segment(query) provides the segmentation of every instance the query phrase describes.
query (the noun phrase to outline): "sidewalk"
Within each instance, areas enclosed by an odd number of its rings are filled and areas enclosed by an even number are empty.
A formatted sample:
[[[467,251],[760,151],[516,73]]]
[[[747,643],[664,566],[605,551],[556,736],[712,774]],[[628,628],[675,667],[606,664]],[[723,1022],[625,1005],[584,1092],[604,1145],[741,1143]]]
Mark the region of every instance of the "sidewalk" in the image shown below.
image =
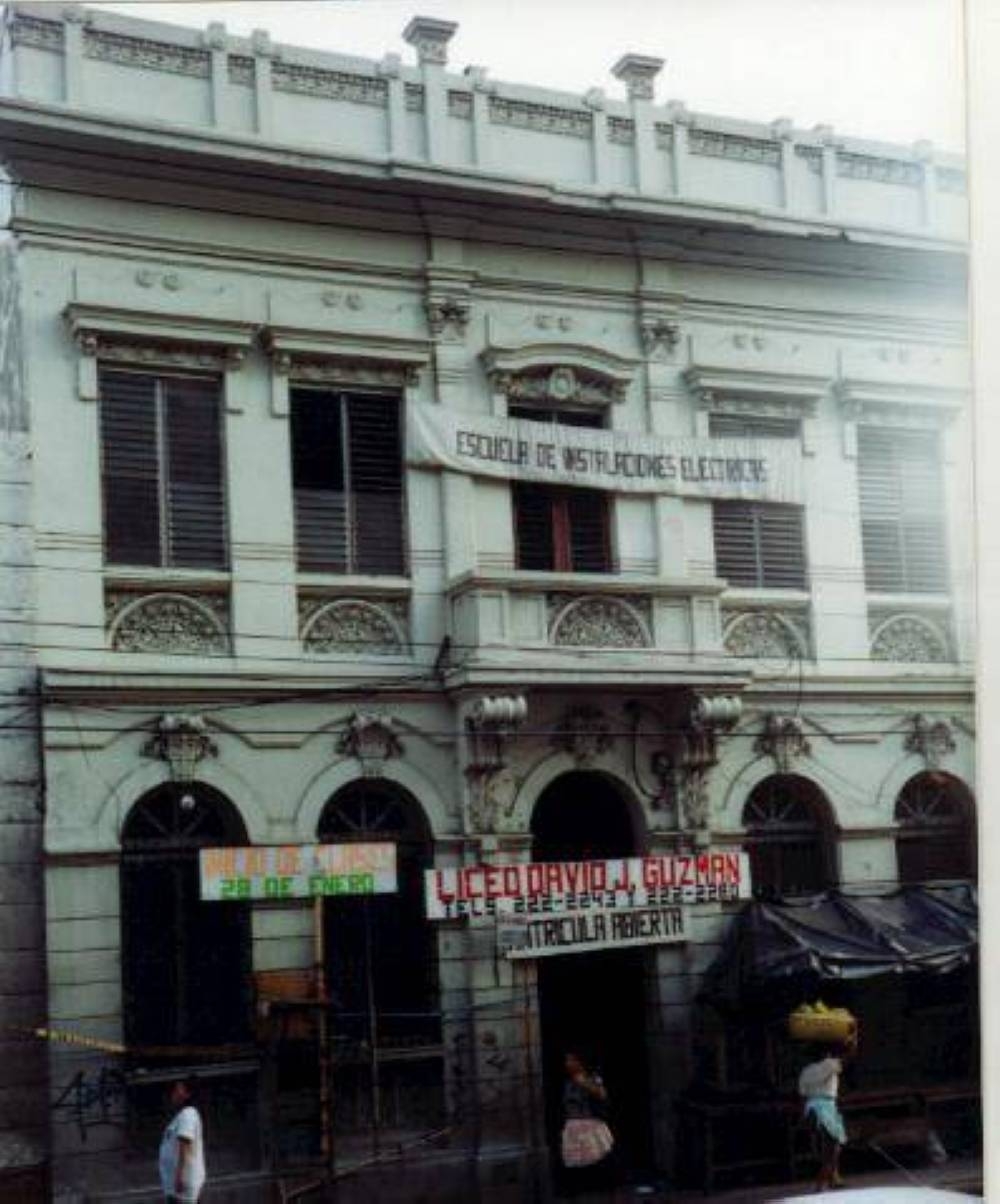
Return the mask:
[[[851,1188],[912,1185],[931,1186],[976,1194],[981,1193],[982,1163],[975,1159],[956,1159],[940,1165],[910,1169],[908,1173],[889,1168],[884,1172],[850,1175],[844,1185]],[[656,1204],[759,1204],[765,1204],[791,1196],[812,1193],[813,1180],[807,1179],[792,1183],[764,1186],[742,1186],[706,1194],[700,1191],[668,1191],[651,1196],[625,1195],[619,1204],[648,1200]],[[837,1191],[832,1191],[825,1196],[832,1204],[836,1203]],[[599,1197],[595,1197],[592,1204],[597,1204]]]

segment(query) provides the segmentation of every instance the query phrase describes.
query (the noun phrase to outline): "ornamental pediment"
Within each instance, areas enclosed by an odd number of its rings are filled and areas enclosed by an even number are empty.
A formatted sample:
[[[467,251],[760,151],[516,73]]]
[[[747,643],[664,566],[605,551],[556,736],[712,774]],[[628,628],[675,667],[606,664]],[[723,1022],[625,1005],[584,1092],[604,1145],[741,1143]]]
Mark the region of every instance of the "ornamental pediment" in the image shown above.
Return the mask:
[[[515,346],[490,346],[480,355],[485,371],[495,391],[503,394],[511,401],[529,401],[562,404],[570,403],[599,405],[623,401],[637,367],[638,362],[591,345],[568,342],[539,342]]]
[[[696,331],[689,338],[690,364],[683,379],[703,405],[713,406],[728,399],[766,398],[787,400],[805,409],[813,408],[830,387],[836,372],[835,354],[829,345],[808,337],[748,329],[721,333]]]
[[[921,420],[935,424],[947,422],[968,399],[970,387],[968,358],[963,351],[952,348],[930,348],[893,345],[844,349],[840,354],[837,395],[846,417],[853,420],[892,422],[894,418]]]

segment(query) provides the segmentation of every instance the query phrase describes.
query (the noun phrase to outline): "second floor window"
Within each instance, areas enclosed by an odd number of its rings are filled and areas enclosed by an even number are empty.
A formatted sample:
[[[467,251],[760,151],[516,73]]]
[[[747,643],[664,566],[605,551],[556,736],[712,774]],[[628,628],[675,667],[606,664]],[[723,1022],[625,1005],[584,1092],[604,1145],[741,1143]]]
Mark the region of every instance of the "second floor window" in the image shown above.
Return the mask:
[[[109,565],[223,569],[227,565],[223,438],[219,380],[215,378],[102,369],[99,380],[105,553]]]
[[[743,587],[805,590],[807,586],[802,510],[798,506],[728,501],[713,503],[713,527],[717,574],[732,586]]]
[[[405,556],[400,405],[396,397],[347,394],[329,390],[301,387],[291,390],[292,475],[298,568],[303,571],[379,575],[399,575],[405,573]]]
[[[890,430],[862,427],[858,433],[858,468],[865,580],[868,591],[891,593],[945,592],[947,588],[947,566],[944,527],[944,501],[938,442],[931,432]]]
[[[613,571],[610,547],[610,496],[601,490],[516,483],[512,487],[514,514],[516,566],[519,570],[608,573]],[[600,430],[605,425],[602,411],[544,407],[531,404],[516,404],[509,407],[509,417],[521,420]]]
[[[803,512],[799,506],[738,501],[718,501],[713,503],[713,529],[717,574],[735,587],[806,590],[807,586]],[[796,419],[720,414],[710,414],[709,429],[711,437],[754,439],[800,439],[801,423]]]
[[[521,483],[515,483],[513,493],[517,569],[528,570],[607,573],[612,571],[609,541],[607,499],[601,491],[575,488],[561,488]]]

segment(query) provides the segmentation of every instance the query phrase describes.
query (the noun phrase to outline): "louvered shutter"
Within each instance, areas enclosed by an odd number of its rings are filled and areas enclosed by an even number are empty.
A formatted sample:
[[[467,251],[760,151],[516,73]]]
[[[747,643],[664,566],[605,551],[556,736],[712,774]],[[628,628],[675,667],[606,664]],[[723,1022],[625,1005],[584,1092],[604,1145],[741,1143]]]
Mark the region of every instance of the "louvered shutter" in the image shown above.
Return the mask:
[[[298,567],[303,571],[346,573],[349,561],[347,498],[344,475],[344,451],[342,402],[337,394],[314,390],[296,389],[291,394],[291,411],[292,478]]]
[[[107,563],[123,565],[160,565],[162,561],[158,417],[155,377],[133,373],[102,371],[100,378],[100,420],[105,547]]]
[[[799,438],[801,434],[801,422],[797,419],[773,418],[751,415],[747,416],[713,413],[709,415],[709,432],[711,437],[758,439],[791,438]]]
[[[166,487],[165,492],[169,564],[182,567],[225,568],[227,563],[226,516],[223,477],[223,447],[219,385],[213,380],[165,376],[162,381]]]
[[[405,573],[400,415],[399,401],[395,398],[352,396],[347,401],[349,444],[349,472],[356,571],[363,574],[388,575]]]
[[[610,572],[608,550],[607,509],[605,496],[600,491],[577,489],[566,491],[565,498],[569,544],[569,562],[573,572]]]
[[[800,507],[738,502],[713,503],[713,526],[717,573],[731,585],[755,588],[806,589],[806,582],[802,514]]]
[[[885,431],[862,427],[858,434],[858,472],[866,587],[873,592],[944,592],[947,588],[947,565],[945,551],[942,486],[936,438],[922,432]]]
[[[513,488],[517,567],[522,570],[539,571],[550,571],[555,568],[553,531],[552,494],[546,487],[517,483]]]

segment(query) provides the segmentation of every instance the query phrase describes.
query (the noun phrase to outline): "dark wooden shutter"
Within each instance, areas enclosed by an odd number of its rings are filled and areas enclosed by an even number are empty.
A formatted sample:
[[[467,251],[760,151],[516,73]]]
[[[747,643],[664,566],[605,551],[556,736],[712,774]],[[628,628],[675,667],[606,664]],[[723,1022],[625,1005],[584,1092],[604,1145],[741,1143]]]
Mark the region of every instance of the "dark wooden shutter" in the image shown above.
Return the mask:
[[[298,568],[305,571],[346,573],[349,567],[349,550],[342,404],[338,394],[318,390],[296,389],[291,392],[291,422],[292,476]]]
[[[227,563],[226,514],[223,475],[223,444],[219,384],[214,380],[165,376],[162,381],[166,463],[166,518],[170,565],[187,567],[224,568]]]
[[[349,472],[356,571],[363,574],[390,575],[405,573],[405,549],[403,523],[402,461],[399,401],[395,398],[352,396],[347,401],[349,448]]]
[[[555,568],[552,505],[552,492],[547,487],[520,483],[514,483],[513,494],[517,569],[549,572]]]
[[[783,588],[803,590],[807,588],[802,517],[801,507],[727,501],[713,503],[713,525],[717,573],[731,585],[755,588]]]
[[[100,377],[100,430],[101,434],[105,552],[107,563],[125,565],[158,565],[162,564],[158,416],[155,378],[147,375],[102,370]]]
[[[860,428],[858,443],[858,472],[866,587],[873,592],[945,592],[948,585],[943,518],[944,504],[937,439],[930,433]]]
[[[569,562],[573,572],[609,572],[611,567],[608,551],[609,546],[607,522],[607,501],[604,494],[594,490],[572,489],[565,492],[569,546]]]

